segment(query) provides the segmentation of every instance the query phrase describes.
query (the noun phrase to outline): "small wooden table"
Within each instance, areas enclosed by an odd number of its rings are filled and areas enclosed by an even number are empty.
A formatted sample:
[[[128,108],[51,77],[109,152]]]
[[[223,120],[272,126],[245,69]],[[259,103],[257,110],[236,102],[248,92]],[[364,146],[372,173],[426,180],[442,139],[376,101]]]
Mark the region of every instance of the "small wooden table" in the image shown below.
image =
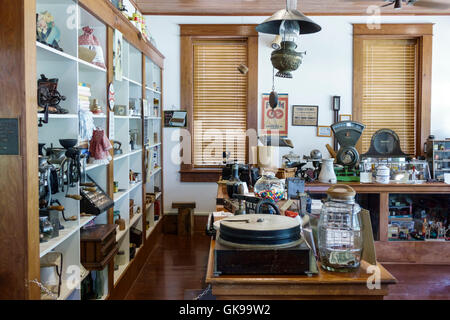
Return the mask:
[[[369,264],[363,261],[360,270],[354,273],[335,273],[319,270],[319,274],[311,277],[305,276],[256,276],[248,275],[242,276],[230,275],[214,276],[213,272],[214,268],[214,252],[215,240],[212,239],[210,249],[207,270],[206,283],[212,285],[212,293],[217,299],[224,300],[282,300],[341,299],[382,300],[389,292],[389,285],[398,283],[396,279],[380,264],[377,265],[380,271],[380,280],[381,288],[370,290],[367,286],[367,280],[374,274],[366,272]]]

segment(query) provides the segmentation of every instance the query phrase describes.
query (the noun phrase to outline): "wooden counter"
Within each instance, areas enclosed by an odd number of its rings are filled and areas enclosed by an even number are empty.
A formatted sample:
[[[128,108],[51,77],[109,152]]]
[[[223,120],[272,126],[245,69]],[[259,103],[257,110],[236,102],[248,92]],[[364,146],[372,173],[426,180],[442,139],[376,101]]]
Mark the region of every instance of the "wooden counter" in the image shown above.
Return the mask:
[[[349,182],[343,183],[339,182],[339,184],[345,184],[351,186],[358,193],[388,193],[426,194],[433,194],[437,193],[442,194],[450,194],[450,185],[443,183],[435,183],[413,184],[385,184],[369,183]],[[305,188],[307,192],[316,193],[324,193],[333,185],[315,182],[313,183],[307,183]]]
[[[389,292],[389,285],[397,283],[397,280],[379,263],[380,289],[374,289],[370,290],[367,285],[369,277],[373,277],[373,272],[367,273],[368,264],[363,261],[360,270],[354,273],[333,273],[320,270],[318,275],[309,277],[305,276],[228,276],[224,275],[215,277],[213,273],[214,267],[214,251],[215,241],[212,239],[211,243],[206,276],[206,283],[210,284],[212,288],[212,293],[217,299],[224,300],[261,300],[268,299],[272,300],[279,299],[285,300],[334,299],[341,299],[382,300]],[[373,283],[369,279],[369,283]]]
[[[366,184],[350,182],[351,183],[343,183],[351,186],[357,193],[364,194],[379,194],[379,239],[375,243],[378,261],[383,262],[430,264],[439,264],[450,265],[450,242],[425,241],[388,241],[388,234],[389,208],[389,194],[447,194],[450,198],[450,185],[443,183],[427,183],[414,185],[404,184],[378,184],[374,183]],[[307,183],[305,187],[306,191],[313,194],[325,194],[331,184],[315,183]],[[217,211],[224,210],[223,205],[223,199],[228,197],[226,190],[226,185],[219,184],[217,195]],[[365,209],[371,210],[370,207]]]

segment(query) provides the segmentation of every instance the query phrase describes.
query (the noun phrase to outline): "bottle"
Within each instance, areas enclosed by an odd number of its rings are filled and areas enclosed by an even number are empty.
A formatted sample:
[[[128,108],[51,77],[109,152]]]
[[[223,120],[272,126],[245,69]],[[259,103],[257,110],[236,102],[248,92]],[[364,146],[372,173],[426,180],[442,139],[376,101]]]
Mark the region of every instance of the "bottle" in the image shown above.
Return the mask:
[[[344,185],[333,185],[327,192],[328,198],[322,207],[320,218],[318,225],[318,242],[320,259],[322,268],[328,271],[337,272],[352,272],[359,269],[363,245],[363,238],[359,215],[361,210],[360,206],[355,201],[356,192],[350,186]]]

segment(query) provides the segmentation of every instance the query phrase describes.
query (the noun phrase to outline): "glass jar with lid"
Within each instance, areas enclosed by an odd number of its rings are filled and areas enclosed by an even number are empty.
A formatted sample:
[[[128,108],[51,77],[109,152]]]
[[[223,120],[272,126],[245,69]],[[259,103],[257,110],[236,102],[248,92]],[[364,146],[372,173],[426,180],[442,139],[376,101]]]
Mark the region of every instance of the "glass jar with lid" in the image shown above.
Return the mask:
[[[273,202],[278,202],[284,198],[285,188],[285,184],[282,180],[275,177],[275,173],[270,171],[264,171],[261,178],[257,181],[254,187],[254,192],[257,197],[264,199],[269,199],[275,201]]]
[[[336,272],[351,272],[359,269],[363,245],[363,238],[360,220],[360,214],[361,208],[355,201],[356,192],[350,186],[344,185],[333,185],[327,192],[328,198],[322,208],[320,219],[318,225],[318,242],[321,265],[325,270]]]

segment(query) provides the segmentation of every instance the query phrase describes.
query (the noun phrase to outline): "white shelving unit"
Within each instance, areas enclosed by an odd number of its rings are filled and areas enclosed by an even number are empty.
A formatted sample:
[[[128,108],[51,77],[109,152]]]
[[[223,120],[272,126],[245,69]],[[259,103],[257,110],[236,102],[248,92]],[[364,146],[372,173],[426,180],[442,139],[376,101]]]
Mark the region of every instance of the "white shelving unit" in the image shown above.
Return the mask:
[[[124,40],[123,43],[122,53],[124,61],[122,67],[123,71],[122,81],[115,80],[114,85],[116,89],[116,105],[121,105],[126,106],[126,115],[115,115],[115,139],[122,144],[123,154],[114,156],[114,181],[118,181],[120,191],[114,194],[115,207],[114,208],[115,214],[120,214],[120,217],[126,221],[126,226],[125,230],[119,231],[116,238],[119,244],[119,252],[124,253],[125,257],[123,263],[119,265],[117,259],[115,264],[114,279],[115,286],[123,274],[127,269],[132,259],[130,257],[130,232],[132,227],[142,231],[143,196],[143,169],[142,165],[143,161],[142,130],[142,115],[131,114],[130,104],[133,104],[136,108],[142,112],[141,108],[143,79],[142,74],[142,53]],[[133,147],[130,143],[132,131],[137,133],[137,141]],[[130,181],[131,177],[131,172],[139,174],[139,181],[135,182]],[[133,200],[134,206],[130,209],[131,203]],[[131,209],[134,214],[130,217]],[[139,215],[137,212],[139,207]]]
[[[62,52],[36,41],[37,53],[37,69],[38,75],[43,74],[48,78],[58,78],[58,91],[67,98],[59,105],[69,111],[69,114],[49,114],[49,122],[39,129],[39,143],[45,143],[47,148],[52,146],[60,148],[59,139],[77,139],[81,143],[79,138],[78,101],[78,83],[83,82],[91,85],[92,98],[96,98],[100,106],[106,108],[106,69],[97,66],[78,58],[78,37],[83,34],[82,27],[87,26],[92,28],[103,49],[104,55],[106,51],[106,26],[72,0],[36,0],[37,13],[41,13],[47,11],[53,16],[61,34],[59,45],[64,51]],[[60,217],[61,225],[65,228],[59,231],[59,236],[48,241],[40,244],[40,258],[52,251],[61,252],[63,256],[63,272],[61,292],[58,300],[72,299],[77,300],[81,298],[80,287],[81,281],[88,276],[89,272],[82,274],[78,272],[80,279],[74,279],[72,275],[77,274],[77,270],[85,270],[81,264],[80,249],[80,236],[81,228],[90,223],[106,223],[106,212],[97,217],[80,217],[80,205],[78,201],[65,198],[64,193],[60,193],[55,196],[65,208],[65,217],[75,216],[78,220],[66,222]],[[107,182],[106,165],[87,165],[88,174],[94,177],[97,183],[106,189]],[[41,284],[55,284],[54,270],[44,267],[41,271]],[[94,115],[94,121],[96,125],[106,128],[106,115]],[[107,282],[108,276],[106,267],[102,272],[105,280],[104,291],[108,292]],[[70,194],[79,194],[79,183],[76,188],[70,188]],[[42,119],[43,115],[39,113],[38,118]]]
[[[103,286],[102,299],[106,299],[114,288],[108,288],[108,280],[112,277],[115,286],[132,262],[130,255],[130,234],[133,227],[148,236],[157,224],[155,208],[162,210],[159,202],[146,207],[145,192],[157,193],[156,201],[161,201],[162,182],[161,69],[147,57],[143,60],[143,53],[124,39],[122,48],[123,64],[123,81],[114,80],[116,106],[125,106],[126,112],[121,115],[114,115],[114,142],[119,142],[123,153],[114,155],[111,165],[113,169],[113,181],[109,181],[108,164],[87,164],[85,171],[105,192],[114,181],[118,183],[119,191],[113,194],[114,206],[113,211],[126,221],[125,230],[117,230],[117,239],[120,251],[125,252],[125,263],[116,268],[113,275],[108,274],[108,267],[97,273],[104,279]],[[60,148],[59,139],[78,139],[79,144],[83,143],[79,136],[79,84],[89,85],[92,95],[90,100],[96,99],[103,112],[107,113],[107,82],[109,77],[107,69],[81,59],[78,52],[78,38],[84,33],[82,27],[89,26],[102,47],[105,61],[107,54],[107,26],[94,15],[78,5],[78,0],[36,0],[37,13],[48,12],[55,18],[55,24],[60,30],[60,47],[65,51],[60,51],[36,41],[37,53],[37,75],[43,74],[49,79],[58,78],[58,91],[67,98],[59,105],[70,112],[66,114],[49,114],[49,123],[39,128],[39,143],[45,143],[45,147],[55,147]],[[89,223],[106,224],[113,219],[105,212],[95,217],[80,217],[80,202],[65,197],[65,193],[60,193],[55,196],[65,208],[65,217],[75,216],[78,220],[66,222],[61,218],[61,223],[64,227],[56,238],[40,244],[40,258],[52,251],[63,252],[63,283],[59,300],[81,300],[81,283],[90,273],[80,273],[79,278],[73,279],[73,269],[84,270],[81,263],[80,242],[80,230]],[[41,282],[45,284],[53,284],[55,280],[54,271],[41,269]],[[92,115],[96,127],[107,128],[107,114]],[[144,117],[142,107],[144,101],[148,102],[150,113],[149,117]],[[132,103],[141,110],[141,114],[130,113]],[[137,142],[133,147],[130,143],[132,132],[137,134]],[[80,194],[79,184],[70,190],[71,194]],[[131,172],[138,173],[138,181],[131,181]],[[132,209],[130,209],[131,200],[135,201]],[[38,118],[42,119],[43,115],[39,113]]]

